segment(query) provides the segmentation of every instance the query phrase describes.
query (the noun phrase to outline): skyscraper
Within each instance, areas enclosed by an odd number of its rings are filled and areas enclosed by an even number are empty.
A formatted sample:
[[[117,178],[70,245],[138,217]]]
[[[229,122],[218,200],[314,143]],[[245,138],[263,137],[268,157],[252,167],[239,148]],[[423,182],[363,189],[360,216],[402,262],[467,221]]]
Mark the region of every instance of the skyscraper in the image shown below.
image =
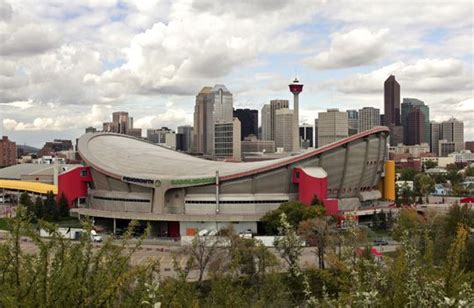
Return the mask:
[[[235,143],[239,143],[239,153],[240,151],[240,121],[235,122],[233,115],[233,100],[232,93],[223,85],[218,84],[213,87],[204,87],[196,97],[196,102],[194,116],[194,123],[193,148],[194,153],[201,154],[209,157],[218,158],[226,157],[229,152],[229,144],[223,144],[224,140],[230,144],[230,148]],[[234,126],[238,125],[239,133],[237,134],[234,133]],[[217,138],[215,128],[219,128],[219,135]],[[233,140],[238,135],[239,140]],[[218,143],[218,149],[215,148]],[[231,134],[229,138],[229,131]]]
[[[419,145],[425,142],[425,134],[424,129],[425,123],[424,114],[419,108],[415,107],[415,108],[411,109],[408,113],[404,119],[404,137],[406,145]]]
[[[314,137],[313,130],[313,126],[309,124],[303,123],[299,128],[299,138],[301,145],[302,148],[306,149],[310,147],[313,147],[313,135]]]
[[[9,140],[7,136],[3,136],[0,140],[0,167],[5,167],[9,166],[14,165],[18,162],[16,160],[17,156],[17,148],[16,143],[10,140]]]
[[[177,129],[178,134],[182,134],[182,138],[181,147],[182,151],[186,152],[190,152],[191,151],[192,143],[193,131],[193,127],[189,125],[185,125],[183,126],[178,126]]]
[[[439,151],[439,142],[442,137],[441,124],[437,122],[431,120],[430,125],[430,143],[429,141],[430,147],[430,152],[435,154],[438,155]]]
[[[446,140],[455,144],[455,151],[459,151],[464,149],[464,123],[454,118],[451,118],[447,121],[442,122],[441,127],[441,131],[442,139]]]
[[[320,147],[344,138],[348,137],[348,116],[346,112],[341,112],[337,109],[328,109],[327,112],[320,112],[318,115],[318,146]]]
[[[248,135],[253,135],[258,136],[258,110],[244,109],[237,109],[232,113],[234,113],[234,117],[238,118],[241,124],[241,140],[244,140],[244,138],[250,136]]]
[[[384,125],[389,127],[391,133],[390,137],[390,141],[391,145],[396,145],[403,142],[403,128],[399,125],[401,125],[400,118],[400,85],[396,80],[394,75],[390,75],[387,79],[384,84]]]
[[[275,148],[283,148],[285,152],[289,152],[293,151],[293,132],[292,130],[294,121],[294,117],[293,110],[286,108],[281,108],[275,111]]]
[[[271,131],[271,139],[269,140],[275,140],[275,127],[276,111],[280,109],[285,109],[283,108],[289,109],[289,101],[287,100],[271,100],[270,103],[270,107],[271,111],[270,115]]]
[[[400,85],[396,80],[394,75],[390,75],[384,84],[384,121],[386,126],[398,126],[401,124],[400,119]]]
[[[296,77],[293,81],[289,86],[290,92],[293,93],[294,101],[294,105],[293,116],[294,116],[292,132],[293,132],[293,146],[292,151],[297,153],[300,149],[299,134],[299,94],[302,92],[303,88],[303,83],[302,85]]]
[[[347,110],[348,118],[348,123],[349,135],[353,135],[358,132],[358,128],[359,124],[358,121],[359,115],[357,110]]]
[[[318,130],[319,120],[317,119],[315,119],[314,132],[314,148],[318,148],[319,147],[318,140]]]
[[[358,116],[358,132],[360,132],[368,130],[380,125],[380,110],[376,108],[370,107],[364,107],[361,109],[359,109]]]
[[[415,109],[419,109],[423,113],[424,121],[422,129],[423,141],[428,143],[430,140],[430,116],[429,107],[422,101],[415,98],[404,98],[401,107],[401,121],[404,128],[404,143],[408,145],[408,139],[411,132],[408,128],[408,122],[407,124],[408,115],[411,111]]]
[[[260,139],[263,140],[272,140],[272,125],[271,106],[270,104],[266,104],[262,107],[261,116],[261,134]]]

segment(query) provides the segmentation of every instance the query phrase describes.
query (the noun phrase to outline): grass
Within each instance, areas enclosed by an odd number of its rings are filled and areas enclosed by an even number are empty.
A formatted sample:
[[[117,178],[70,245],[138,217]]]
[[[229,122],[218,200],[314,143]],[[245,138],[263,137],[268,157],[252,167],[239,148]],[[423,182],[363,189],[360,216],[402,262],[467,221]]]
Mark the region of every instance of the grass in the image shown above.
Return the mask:
[[[65,217],[67,218],[62,218],[58,221],[52,222],[60,227],[67,228],[82,228],[83,226],[82,222],[77,219],[78,218],[70,217]]]

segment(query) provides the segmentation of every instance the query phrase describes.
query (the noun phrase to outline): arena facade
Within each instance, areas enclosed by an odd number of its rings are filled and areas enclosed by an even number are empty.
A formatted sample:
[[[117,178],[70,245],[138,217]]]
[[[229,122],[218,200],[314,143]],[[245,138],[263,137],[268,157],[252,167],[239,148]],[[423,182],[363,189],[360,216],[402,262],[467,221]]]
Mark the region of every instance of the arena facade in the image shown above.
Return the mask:
[[[299,199],[308,205],[315,196],[323,201],[329,214],[338,215],[345,212],[377,208],[382,195],[379,185],[388,151],[387,142],[390,131],[385,127],[376,127],[322,147],[282,159],[254,162],[228,162],[204,160],[129,136],[109,133],[84,134],[79,140],[78,152],[90,170],[92,176],[86,206],[72,210],[78,214],[111,221],[115,230],[118,221],[138,220],[151,223],[155,235],[173,237],[192,234],[201,229],[214,230],[232,224],[237,232],[249,230],[256,233],[258,220],[267,212],[276,208],[283,202]]]

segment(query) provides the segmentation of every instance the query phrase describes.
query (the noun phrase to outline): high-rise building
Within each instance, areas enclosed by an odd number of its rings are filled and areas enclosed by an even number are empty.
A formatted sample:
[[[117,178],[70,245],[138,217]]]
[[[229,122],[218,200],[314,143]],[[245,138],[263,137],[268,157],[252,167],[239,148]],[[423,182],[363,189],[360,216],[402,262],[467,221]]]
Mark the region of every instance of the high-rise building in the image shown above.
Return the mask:
[[[300,143],[301,148],[306,149],[310,147],[313,147],[313,126],[309,124],[303,123],[305,124],[300,125],[299,130],[299,137]]]
[[[430,152],[435,154],[438,155],[439,151],[439,140],[443,138],[442,137],[441,124],[437,122],[431,120],[430,125],[430,143],[429,141],[430,147]]]
[[[450,118],[450,119],[441,123],[442,139],[444,139],[455,144],[455,151],[459,151],[464,149],[464,123],[454,118]]]
[[[446,157],[451,153],[456,152],[456,142],[445,140],[447,139],[440,139],[439,141],[438,152],[438,156],[441,157]]]
[[[390,141],[391,145],[396,145],[403,142],[403,128],[399,126],[401,125],[400,116],[400,85],[396,80],[394,75],[390,75],[384,83],[384,125],[389,127],[391,133],[390,137]]]
[[[85,129],[85,133],[96,133],[97,131],[97,129],[93,127],[88,127]]]
[[[414,134],[418,136],[421,132],[423,142],[429,142],[430,138],[430,108],[422,101],[418,99],[414,98],[404,98],[402,105],[402,121],[403,129],[404,143],[411,145],[408,140]],[[424,121],[422,126],[421,131],[412,131],[407,127],[409,126],[408,119],[409,114],[416,109],[420,110],[423,114]],[[413,126],[413,123],[410,124]]]
[[[293,149],[293,133],[292,131],[294,120],[293,110],[287,108],[277,109],[275,113],[275,148],[282,148],[286,152],[291,152]]]
[[[244,139],[241,143],[242,153],[243,156],[247,153],[258,153],[256,152],[265,153],[274,153],[275,151],[275,142],[272,140],[259,140],[254,136],[249,136]]]
[[[241,160],[241,146],[240,131],[241,133],[240,121],[235,117],[232,122],[223,122],[215,124],[215,136],[214,153],[213,157],[220,160],[230,159],[233,160]]]
[[[172,133],[173,133],[172,130],[166,127],[163,127],[159,129],[147,129],[147,140],[153,143],[162,144],[166,144],[166,135]]]
[[[348,116],[346,112],[341,112],[337,109],[328,109],[327,112],[320,112],[318,115],[318,146],[320,147],[344,138],[348,137]]]
[[[238,118],[241,124],[241,140],[244,140],[244,138],[249,136],[252,135],[258,136],[258,110],[244,109],[237,109],[233,111],[234,117]]]
[[[232,124],[233,120],[233,100],[232,93],[223,85],[216,85],[213,87],[204,87],[196,97],[196,102],[194,116],[194,136],[193,134],[194,153],[203,154],[211,157],[215,155],[214,147],[215,143],[214,136],[215,138],[215,124]]]
[[[314,132],[314,148],[318,148],[319,147],[318,140],[318,126],[319,120],[317,119],[315,119]]]
[[[9,140],[7,136],[2,136],[2,138],[0,141],[0,167],[5,167],[9,166],[14,165],[18,162],[16,160],[17,156],[17,150],[16,143],[14,142]]]
[[[275,123],[276,111],[280,109],[285,109],[283,108],[289,109],[289,101],[287,100],[271,100],[270,103],[271,115],[270,113],[271,131],[271,139],[269,140],[275,140]]]
[[[103,132],[110,132],[129,135],[137,138],[141,138],[142,132],[141,128],[133,128],[133,118],[129,116],[128,112],[121,111],[117,112],[112,112],[112,122],[103,122]]]
[[[386,126],[398,126],[401,124],[400,119],[400,85],[396,80],[394,75],[390,75],[384,84],[384,121]]]
[[[370,107],[364,107],[361,109],[359,109],[358,116],[358,132],[360,132],[368,130],[380,125],[380,110],[376,108]]]
[[[297,153],[300,149],[299,134],[299,95],[302,91],[303,90],[303,86],[304,85],[299,82],[298,78],[295,77],[293,81],[289,86],[290,92],[293,93],[294,102],[293,109],[293,118],[294,116],[292,132],[293,132],[293,144],[292,151]]]
[[[348,118],[348,130],[349,136],[356,134],[358,131],[358,127],[359,125],[358,121],[359,115],[357,110],[347,110]]]
[[[408,112],[403,119],[404,121],[403,125],[404,129],[404,137],[405,141],[404,144],[409,145],[419,145],[425,142],[425,120],[423,112],[419,108],[415,107]]]
[[[190,152],[192,147],[193,127],[189,125],[186,125],[182,126],[178,126],[177,129],[177,133],[182,135],[180,142],[181,150],[185,152]]]
[[[273,140],[272,137],[272,113],[271,106],[270,104],[266,104],[262,107],[261,116],[261,134],[260,139],[263,140]]]

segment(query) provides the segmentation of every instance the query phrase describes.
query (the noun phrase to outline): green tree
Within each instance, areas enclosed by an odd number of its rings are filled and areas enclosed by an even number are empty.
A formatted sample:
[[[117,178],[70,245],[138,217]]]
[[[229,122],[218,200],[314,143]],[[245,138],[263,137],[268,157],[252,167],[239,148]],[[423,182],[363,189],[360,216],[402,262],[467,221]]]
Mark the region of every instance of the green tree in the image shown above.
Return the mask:
[[[425,170],[426,170],[434,168],[438,166],[438,163],[432,160],[427,160],[423,163]]]
[[[474,166],[469,166],[471,167],[467,167],[464,172],[464,175],[467,176],[474,176]]]
[[[399,189],[399,197],[397,193],[397,201],[398,199],[397,205],[410,205],[414,203],[414,193],[413,191],[407,183],[403,183],[403,184]]]
[[[265,231],[268,235],[276,235],[281,225],[281,219],[280,217],[283,212],[287,218],[288,223],[294,228],[296,229],[301,221],[325,215],[325,211],[324,207],[320,205],[314,206],[307,206],[297,201],[292,201],[281,204],[278,209],[271,211],[261,218],[262,223]]]
[[[61,195],[58,202],[58,206],[59,216],[62,217],[69,217],[69,203],[67,199],[64,194],[61,194]]]
[[[423,218],[415,209],[408,208],[404,208],[400,210],[400,211],[398,220],[394,228],[394,239],[400,240],[405,232],[412,238],[419,237],[422,233],[423,227],[424,229],[425,222]]]
[[[410,168],[405,168],[400,170],[400,176],[399,180],[402,181],[414,181],[415,176],[418,174],[418,171],[414,169]]]
[[[49,191],[46,196],[46,198],[44,201],[44,219],[48,220],[49,221],[57,221],[59,217],[59,211],[57,206],[56,199],[53,193],[54,192]]]
[[[452,192],[454,196],[462,197],[463,196],[468,196],[469,194],[469,190],[467,189],[461,184],[457,182],[452,186]]]
[[[318,217],[301,222],[298,229],[298,233],[304,237],[306,245],[309,246],[316,247],[316,255],[318,263],[320,269],[325,269],[325,257],[327,250],[331,247],[334,242],[333,239],[337,232],[335,223],[332,217],[325,216],[323,217]]]
[[[24,206],[28,214],[31,218],[34,218],[35,214],[34,209],[34,205],[32,200],[31,199],[31,198],[27,192],[23,192],[20,196],[19,201],[20,204]]]
[[[434,181],[430,176],[422,173],[415,175],[414,184],[415,190],[418,196],[423,197],[424,197],[427,202],[428,200],[428,194],[434,191],[435,182]]]
[[[38,220],[39,219],[44,219],[45,212],[44,203],[42,198],[38,196],[37,198],[36,196],[34,207],[34,213]]]

